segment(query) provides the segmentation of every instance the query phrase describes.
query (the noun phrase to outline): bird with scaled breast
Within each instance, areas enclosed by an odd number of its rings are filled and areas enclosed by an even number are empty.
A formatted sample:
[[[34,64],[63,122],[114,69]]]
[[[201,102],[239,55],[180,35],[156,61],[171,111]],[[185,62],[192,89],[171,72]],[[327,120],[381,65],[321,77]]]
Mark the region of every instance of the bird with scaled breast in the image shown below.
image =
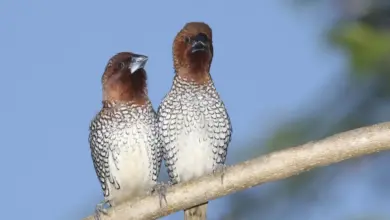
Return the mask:
[[[209,173],[219,173],[223,175],[228,148],[232,133],[232,126],[226,108],[215,87],[210,74],[210,68],[213,56],[212,30],[208,24],[201,22],[191,22],[186,24],[176,36],[173,45],[173,55],[175,74],[172,87],[161,103],[157,112],[158,116],[159,135],[163,146],[163,153],[166,167],[172,184],[187,181]],[[207,203],[183,211],[186,220],[206,220]]]
[[[89,140],[91,153],[94,167],[104,195],[105,201],[97,205],[95,218],[99,219],[100,213],[106,213],[105,205],[114,206],[122,202],[130,197],[142,196],[150,193],[158,189],[159,184],[157,180],[159,173],[162,156],[161,147],[158,136],[157,123],[157,119],[156,114],[148,97],[147,90],[147,76],[144,67],[148,59],[146,56],[129,52],[122,52],[115,55],[109,60],[102,77],[103,95],[103,105],[100,111],[91,122]]]

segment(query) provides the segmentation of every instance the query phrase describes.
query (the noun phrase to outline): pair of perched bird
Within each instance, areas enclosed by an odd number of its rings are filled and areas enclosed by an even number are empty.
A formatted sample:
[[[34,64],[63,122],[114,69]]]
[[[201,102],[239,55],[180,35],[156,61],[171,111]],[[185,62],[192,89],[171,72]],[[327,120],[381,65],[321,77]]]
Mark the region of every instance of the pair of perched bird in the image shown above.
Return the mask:
[[[232,131],[230,119],[223,103],[214,85],[209,72],[213,56],[212,30],[205,22],[190,22],[185,25],[175,38],[173,45],[173,55],[175,75],[171,89],[160,105],[156,114],[147,95],[146,73],[144,67],[149,57],[143,55],[127,52],[122,52],[115,55],[109,60],[102,78],[103,92],[103,107],[91,122],[89,140],[94,167],[104,194],[105,202],[98,205],[97,210],[104,211],[103,206],[107,203],[113,206],[131,197],[146,195],[156,189],[161,189],[161,183],[157,183],[161,162],[163,157],[172,184],[186,181],[210,173],[219,173],[224,171],[228,145],[231,139]],[[207,203],[184,211],[186,219],[206,219]]]

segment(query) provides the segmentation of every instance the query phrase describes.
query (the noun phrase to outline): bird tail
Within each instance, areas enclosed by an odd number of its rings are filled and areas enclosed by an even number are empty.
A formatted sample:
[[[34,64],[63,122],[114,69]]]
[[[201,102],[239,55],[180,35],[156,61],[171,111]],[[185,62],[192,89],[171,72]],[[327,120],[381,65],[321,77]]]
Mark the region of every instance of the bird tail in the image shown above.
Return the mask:
[[[184,211],[184,220],[206,220],[207,218],[206,211],[207,213],[207,206],[208,202],[205,203],[185,210]]]

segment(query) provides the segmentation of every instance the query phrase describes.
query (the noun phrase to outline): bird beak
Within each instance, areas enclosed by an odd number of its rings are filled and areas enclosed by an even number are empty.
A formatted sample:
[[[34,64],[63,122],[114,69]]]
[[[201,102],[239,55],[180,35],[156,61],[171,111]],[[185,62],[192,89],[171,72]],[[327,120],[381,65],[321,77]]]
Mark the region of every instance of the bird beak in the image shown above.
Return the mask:
[[[208,37],[201,33],[196,36],[193,39],[191,47],[191,53],[194,53],[200,51],[208,51],[209,49],[209,42]]]
[[[137,70],[142,69],[144,68],[148,60],[148,57],[143,55],[137,54],[133,54],[132,57],[131,62],[129,66],[129,67],[131,74],[135,73]]]

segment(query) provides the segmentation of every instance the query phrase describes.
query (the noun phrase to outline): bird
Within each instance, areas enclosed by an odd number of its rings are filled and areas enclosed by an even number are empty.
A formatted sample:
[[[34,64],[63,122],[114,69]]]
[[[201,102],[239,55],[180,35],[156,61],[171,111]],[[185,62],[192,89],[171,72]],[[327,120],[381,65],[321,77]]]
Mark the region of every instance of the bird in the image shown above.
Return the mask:
[[[157,180],[162,159],[162,153],[158,135],[157,116],[148,97],[147,90],[147,75],[144,68],[148,60],[147,56],[130,52],[119,52],[110,58],[106,66],[101,80],[103,93],[101,110],[95,116],[90,124],[89,141],[93,165],[104,195],[104,201],[96,205],[95,219],[100,219],[100,213],[107,214],[106,205],[113,207],[131,197],[143,196],[155,191],[161,185]]]
[[[226,168],[225,162],[233,130],[227,110],[217,91],[210,74],[210,69],[213,57],[212,28],[204,22],[188,22],[177,34],[173,43],[173,61],[175,73],[171,89],[164,97],[157,110],[158,119],[159,135],[163,149],[163,156],[170,180],[170,185],[188,181],[201,176],[212,173],[216,174],[220,173],[222,178]],[[202,220],[207,218],[207,202],[198,206],[184,210],[185,220]]]

